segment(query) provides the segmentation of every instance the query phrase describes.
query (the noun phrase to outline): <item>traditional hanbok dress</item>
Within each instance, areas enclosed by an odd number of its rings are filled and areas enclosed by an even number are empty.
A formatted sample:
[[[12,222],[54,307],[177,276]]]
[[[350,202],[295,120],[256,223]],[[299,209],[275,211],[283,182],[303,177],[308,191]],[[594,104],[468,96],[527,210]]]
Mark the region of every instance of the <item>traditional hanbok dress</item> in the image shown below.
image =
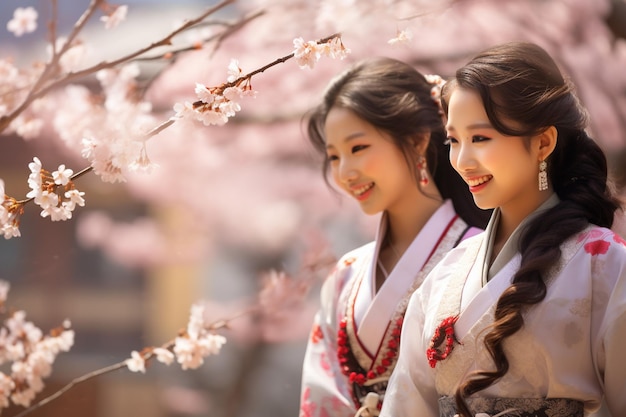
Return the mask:
[[[446,200],[425,225],[391,271],[378,292],[376,292],[375,275],[378,256],[387,228],[386,215],[382,216],[375,241],[349,252],[341,258],[323,285],[321,293],[321,307],[316,316],[306,351],[303,368],[300,417],[353,417],[362,406],[365,396],[370,392],[383,394],[387,385],[387,381],[396,362],[403,316],[411,293],[419,286],[426,275],[442,257],[465,237],[474,235],[482,231],[467,225],[455,212],[451,201]],[[377,396],[372,407],[380,407]],[[368,412],[358,414],[366,416]]]
[[[598,408],[604,396],[608,409],[613,417],[626,416],[626,242],[611,230],[591,225],[565,242],[561,246],[561,258],[544,279],[547,283],[547,294],[544,300],[524,311],[524,327],[504,341],[504,349],[510,364],[508,372],[494,384],[470,397],[468,402],[471,410],[476,416],[537,417],[583,417]],[[457,384],[472,370],[495,370],[494,364],[483,345],[485,330],[493,321],[495,306],[500,295],[509,285],[520,264],[521,256],[517,249],[521,230],[528,219],[514,232],[491,265],[492,249],[500,212],[495,210],[485,232],[466,240],[453,249],[429,275],[410,300],[405,318],[399,359],[389,384],[381,414],[385,417],[453,417],[456,413],[453,398]],[[429,363],[427,352],[436,331],[446,319],[459,315],[453,330],[457,341],[446,359]],[[559,203],[554,194],[532,216]]]

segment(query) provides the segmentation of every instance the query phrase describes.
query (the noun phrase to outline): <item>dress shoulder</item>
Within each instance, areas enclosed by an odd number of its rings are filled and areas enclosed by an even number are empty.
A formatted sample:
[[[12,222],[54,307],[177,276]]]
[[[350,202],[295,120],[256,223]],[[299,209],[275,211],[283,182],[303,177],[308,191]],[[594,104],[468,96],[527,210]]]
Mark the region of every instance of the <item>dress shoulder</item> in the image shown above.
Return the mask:
[[[349,279],[354,275],[354,271],[365,266],[372,258],[375,248],[376,242],[372,241],[348,252],[339,259],[327,277],[322,287],[322,298],[326,298],[335,299],[342,291]]]

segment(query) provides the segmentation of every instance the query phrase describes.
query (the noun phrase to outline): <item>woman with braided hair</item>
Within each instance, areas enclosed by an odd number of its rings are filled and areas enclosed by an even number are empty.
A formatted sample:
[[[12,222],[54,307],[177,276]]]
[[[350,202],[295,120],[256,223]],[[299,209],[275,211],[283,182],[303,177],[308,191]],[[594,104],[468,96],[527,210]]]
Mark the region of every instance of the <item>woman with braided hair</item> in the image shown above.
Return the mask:
[[[616,210],[620,208],[608,182],[606,156],[586,132],[587,117],[570,84],[551,57],[537,45],[514,41],[485,50],[457,71],[441,92],[452,164],[468,186],[478,207],[495,209],[485,231],[459,244],[435,267],[409,302],[402,331],[399,359],[387,391],[381,417],[463,417],[583,417],[596,410],[604,399],[611,416],[626,416],[626,242],[610,230]]]
[[[436,263],[460,241],[483,230],[491,213],[477,208],[465,184],[450,165],[438,99],[438,87],[408,64],[389,58],[379,57],[357,62],[333,79],[327,88],[322,101],[308,116],[309,139],[323,157],[322,169],[338,188],[357,202],[364,214],[380,215],[380,223],[375,240],[344,255],[324,283],[321,294],[321,308],[316,316],[304,359],[300,417],[372,417],[378,414],[378,407],[397,359],[398,343],[404,312],[410,295]]]

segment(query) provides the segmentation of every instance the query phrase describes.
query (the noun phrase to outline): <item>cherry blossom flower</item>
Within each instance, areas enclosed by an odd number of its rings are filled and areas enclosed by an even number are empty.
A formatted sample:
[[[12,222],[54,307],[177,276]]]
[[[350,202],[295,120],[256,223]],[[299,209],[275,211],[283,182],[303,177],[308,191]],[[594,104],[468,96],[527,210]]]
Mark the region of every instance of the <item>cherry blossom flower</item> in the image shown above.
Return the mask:
[[[56,193],[45,190],[40,193],[36,196],[34,200],[36,204],[40,206],[43,210],[47,212],[51,207],[56,207],[59,202],[59,197]],[[42,217],[46,217],[43,215],[42,213]]]
[[[20,237],[21,235],[18,225],[14,221],[10,220],[5,223],[1,225],[1,227],[0,231],[3,235],[5,239],[9,239],[15,237]]]
[[[200,83],[196,83],[195,92],[198,98],[202,101],[207,104],[212,104],[215,100],[215,96],[205,85]]]
[[[0,409],[5,408],[9,406],[9,402],[10,394],[13,390],[15,386],[14,380],[0,371]]]
[[[338,59],[342,60],[346,58],[349,53],[350,55],[351,50],[345,47],[342,42],[340,37],[336,36],[331,39],[327,42],[321,44],[322,54],[328,56],[333,59]]]
[[[239,61],[236,59],[231,59],[231,60],[228,67],[228,74],[227,81],[229,82],[233,82],[239,78],[243,75],[243,72],[239,65]]]
[[[74,342],[74,333],[68,320],[64,322],[62,327],[52,330],[49,335],[44,335],[42,331],[31,322],[26,320],[26,312],[19,310],[11,314],[4,322],[4,326],[0,327],[0,365],[10,362],[10,376],[0,372],[0,409],[9,406],[9,399],[15,404],[26,407],[30,405],[37,394],[43,390],[44,386],[43,379],[49,377],[52,371],[52,366],[59,353],[69,351]],[[9,285],[6,282],[0,280],[0,287],[5,300]]]
[[[136,351],[131,351],[131,358],[126,360],[125,362],[128,368],[132,372],[140,372],[145,373],[146,369],[145,368],[145,360],[140,353]]]
[[[169,350],[164,348],[160,348],[158,347],[153,349],[153,353],[154,353],[158,361],[167,365],[169,365],[173,362],[174,358],[174,354]]]
[[[41,173],[42,168],[42,164],[38,157],[34,157],[32,162],[27,165],[31,171],[31,173],[28,178],[28,185],[33,191],[37,191],[41,189],[42,182]],[[30,193],[26,196],[30,198],[34,196]]]
[[[29,168],[31,172],[28,179],[28,184],[31,189],[27,195],[28,198],[32,198],[35,204],[43,208],[40,214],[43,218],[50,216],[51,221],[64,221],[72,218],[72,213],[78,204],[80,206],[85,206],[84,193],[76,189],[72,180],[73,170],[66,168],[64,164],[60,165],[57,171],[50,174],[42,168],[41,161],[35,156],[33,162],[29,163]],[[16,230],[17,224],[17,216],[10,222],[6,221],[2,224],[6,239],[11,234],[19,234],[19,230]],[[16,226],[12,228],[8,227],[9,224]],[[55,191],[61,191],[60,195]],[[62,187],[61,190],[56,189]]]
[[[64,164],[60,164],[62,165],[59,165],[58,170],[53,172],[52,175],[53,178],[55,183],[59,185],[67,185],[70,180],[72,175],[73,175],[73,170],[66,168]]]
[[[398,30],[396,37],[389,40],[387,41],[391,45],[405,45],[409,43],[413,39],[413,35],[412,31],[408,28],[406,28],[402,30]]]
[[[23,8],[19,7],[14,11],[13,18],[7,24],[7,30],[13,33],[17,37],[19,37],[26,33],[30,33],[35,31],[37,27],[37,22],[38,14],[36,10],[32,7]]]
[[[204,312],[205,306],[202,304],[194,304],[191,309],[190,319],[187,328],[186,335],[177,337],[175,340],[173,349],[177,359],[183,370],[190,369],[196,369],[204,363],[204,357],[211,355],[216,355],[220,352],[221,348],[226,342],[226,337],[215,334],[205,328],[204,317]]]
[[[114,11],[110,14],[101,17],[100,20],[105,23],[105,29],[111,29],[117,26],[126,19],[128,9],[128,5],[121,5],[116,7]]]
[[[321,55],[320,50],[321,48],[318,47],[318,43],[314,41],[307,41],[306,43],[302,37],[299,37],[293,40],[294,49],[294,57],[299,67],[303,69],[306,68],[313,69],[316,63],[319,59]]]
[[[85,201],[83,197],[85,193],[75,189],[65,192],[64,196],[68,199],[65,203],[70,211],[73,211],[76,205],[83,206],[85,205]]]

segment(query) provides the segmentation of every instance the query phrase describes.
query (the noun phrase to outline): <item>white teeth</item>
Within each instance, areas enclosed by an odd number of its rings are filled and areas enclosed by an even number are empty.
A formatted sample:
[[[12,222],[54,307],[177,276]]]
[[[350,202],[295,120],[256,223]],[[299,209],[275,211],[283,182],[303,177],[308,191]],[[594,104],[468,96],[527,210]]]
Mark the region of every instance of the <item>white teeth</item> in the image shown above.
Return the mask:
[[[477,186],[482,184],[488,181],[493,177],[491,176],[488,175],[477,178],[469,179],[467,181],[468,185],[473,186]]]
[[[352,191],[354,195],[359,196],[361,195],[373,187],[373,184],[371,183],[369,184],[368,184],[352,190]]]

